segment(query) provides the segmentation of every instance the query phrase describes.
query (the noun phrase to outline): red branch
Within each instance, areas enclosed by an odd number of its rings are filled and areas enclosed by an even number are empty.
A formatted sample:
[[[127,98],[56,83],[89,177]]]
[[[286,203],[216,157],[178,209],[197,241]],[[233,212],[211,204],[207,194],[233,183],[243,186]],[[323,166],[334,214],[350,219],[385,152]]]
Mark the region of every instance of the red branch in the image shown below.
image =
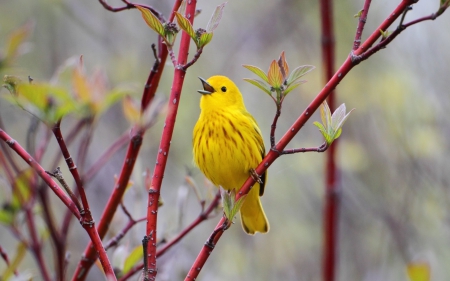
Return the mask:
[[[371,0],[366,0],[363,7],[363,11],[362,9],[360,16],[359,14],[359,20],[355,37],[354,43],[353,50],[357,50],[359,47],[361,43],[361,39],[364,27],[366,23],[367,19],[367,17],[371,2]]]
[[[100,219],[98,226],[98,232],[100,237],[103,238],[109,228],[110,223],[121,201],[124,194],[135,164],[137,157],[139,153],[143,137],[145,130],[142,128],[135,128],[132,135],[117,183],[105,207]],[[166,47],[162,45],[162,41],[159,37],[159,57],[150,71],[143,93],[141,104],[141,112],[144,112],[145,108],[151,103],[157,90],[162,73],[163,72],[168,52]],[[85,280],[87,274],[97,258],[95,251],[92,246],[92,243],[89,243],[84,252],[83,258],[79,262],[72,278],[73,281],[80,281]],[[174,11],[178,10],[181,1],[176,0],[170,18],[171,22],[174,17]]]
[[[275,147],[275,149],[270,151],[258,166],[255,171],[260,175],[264,173],[268,168],[280,155],[279,151],[283,151],[287,145],[305,124],[322,103],[348,73],[356,64],[352,62],[352,56],[349,56],[335,73],[325,86],[282,137]],[[211,246],[215,246],[225,229],[223,228],[226,219],[222,218],[217,225],[212,235],[202,248],[190,270],[188,275],[185,280],[195,280],[204,264],[213,250]],[[415,0],[403,0],[395,9],[368,38],[361,47],[354,52],[355,55],[359,55],[365,50],[372,46],[381,35],[380,30],[386,30],[402,13],[407,7],[415,2]],[[256,182],[251,175],[243,185],[235,197],[236,201],[248,193],[251,187]]]
[[[99,256],[100,261],[108,280],[116,280],[115,274],[108,257],[106,251],[103,246],[100,236],[95,227],[95,223],[92,216],[86,194],[77,168],[68,150],[61,132],[60,127],[61,120],[59,120],[52,129],[61,151],[78,188],[82,203],[84,209],[80,211],[81,217],[80,222],[82,226],[87,232],[90,238],[95,250]],[[75,197],[73,202],[77,201]]]
[[[157,272],[156,261],[156,252],[157,222],[158,203],[163,176],[166,165],[176,118],[179,103],[180,103],[181,92],[185,76],[185,70],[176,66],[174,73],[174,79],[172,85],[168,108],[168,113],[166,117],[161,139],[159,149],[148,196],[147,221],[146,235],[149,241],[147,248],[148,253],[147,258],[148,270],[145,276],[148,276],[149,280],[155,280]],[[177,65],[184,65],[187,60],[191,38],[187,33],[183,32],[181,39]],[[194,19],[196,5],[196,1],[188,1],[186,8],[186,17],[192,24]]]
[[[46,172],[31,156],[17,141],[13,139],[4,131],[0,127],[0,139],[7,143],[10,147],[12,149],[30,166],[34,169],[37,173],[52,190],[71,211],[78,219],[82,218],[78,210],[73,202],[66,194]]]
[[[210,215],[219,204],[221,197],[219,191],[215,197],[206,210],[202,211],[198,217],[175,237],[173,238],[156,252],[157,259],[165,253],[176,244],[183,238],[191,231],[202,222],[208,219]],[[144,264],[142,263],[137,265],[121,278],[120,277],[119,281],[123,281],[127,280],[136,273],[142,270]]]
[[[323,267],[323,281],[334,281],[336,269],[336,255],[338,231],[337,227],[340,197],[338,191],[337,183],[336,154],[338,141],[334,141],[333,145],[329,148],[329,152],[326,155],[326,182],[323,218]],[[332,77],[334,72],[335,50],[335,40],[333,24],[333,5],[332,0],[321,0],[322,39],[322,54],[324,69],[324,75],[325,81],[329,81]],[[355,42],[358,48],[362,31],[366,18],[360,18]],[[333,112],[335,106],[335,92],[331,91],[328,97],[328,105]]]

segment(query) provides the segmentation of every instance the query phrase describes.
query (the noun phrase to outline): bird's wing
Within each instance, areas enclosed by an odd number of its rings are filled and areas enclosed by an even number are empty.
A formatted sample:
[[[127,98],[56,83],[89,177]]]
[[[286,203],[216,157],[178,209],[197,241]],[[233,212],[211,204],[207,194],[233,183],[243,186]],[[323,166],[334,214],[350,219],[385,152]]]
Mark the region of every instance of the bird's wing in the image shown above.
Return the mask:
[[[261,132],[257,123],[253,116],[250,113],[246,112],[244,114],[250,119],[253,124],[253,128],[255,129],[256,133],[256,139],[258,143],[261,154],[261,158],[262,160],[265,156],[265,148],[264,143]],[[264,194],[264,190],[267,180],[267,170],[261,175],[261,179],[262,183],[260,185],[259,195],[261,196]]]

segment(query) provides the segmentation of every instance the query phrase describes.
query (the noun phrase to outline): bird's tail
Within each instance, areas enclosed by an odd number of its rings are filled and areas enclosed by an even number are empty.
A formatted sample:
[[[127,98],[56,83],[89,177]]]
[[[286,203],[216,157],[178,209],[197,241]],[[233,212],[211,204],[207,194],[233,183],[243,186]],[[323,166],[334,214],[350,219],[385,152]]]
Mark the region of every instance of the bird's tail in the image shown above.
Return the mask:
[[[269,231],[269,223],[267,218],[262,207],[261,202],[259,196],[259,184],[255,184],[248,194],[240,210],[242,227],[246,233],[252,235],[257,232],[266,233]]]

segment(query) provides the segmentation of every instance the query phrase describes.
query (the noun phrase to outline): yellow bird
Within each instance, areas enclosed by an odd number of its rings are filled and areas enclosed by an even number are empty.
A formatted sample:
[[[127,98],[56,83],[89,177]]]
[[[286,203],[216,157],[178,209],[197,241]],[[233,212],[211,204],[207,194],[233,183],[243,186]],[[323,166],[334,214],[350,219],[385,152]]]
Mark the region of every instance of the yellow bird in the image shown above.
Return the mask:
[[[224,76],[213,76],[206,81],[199,77],[203,85],[203,90],[198,91],[202,96],[200,102],[201,113],[193,131],[193,147],[194,161],[207,178],[216,186],[221,186],[227,191],[233,190],[238,191],[252,172],[262,160],[265,155],[265,150],[261,132],[253,116],[246,110],[241,93],[235,84],[228,78]],[[256,182],[246,197],[240,210],[242,227],[247,234],[254,234],[258,232],[265,233],[269,231],[269,224],[261,204],[260,198],[263,194],[268,173],[264,173],[261,177],[261,184]]]

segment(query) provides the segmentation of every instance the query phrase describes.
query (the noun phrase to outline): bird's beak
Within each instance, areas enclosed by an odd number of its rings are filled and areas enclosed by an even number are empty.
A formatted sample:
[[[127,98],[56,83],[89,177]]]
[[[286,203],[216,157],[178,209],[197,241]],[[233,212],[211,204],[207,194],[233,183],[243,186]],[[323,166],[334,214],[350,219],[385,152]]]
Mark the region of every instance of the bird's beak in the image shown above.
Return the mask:
[[[202,83],[203,87],[203,90],[198,90],[199,93],[203,95],[209,95],[215,92],[214,88],[204,79],[200,77],[198,77]]]

